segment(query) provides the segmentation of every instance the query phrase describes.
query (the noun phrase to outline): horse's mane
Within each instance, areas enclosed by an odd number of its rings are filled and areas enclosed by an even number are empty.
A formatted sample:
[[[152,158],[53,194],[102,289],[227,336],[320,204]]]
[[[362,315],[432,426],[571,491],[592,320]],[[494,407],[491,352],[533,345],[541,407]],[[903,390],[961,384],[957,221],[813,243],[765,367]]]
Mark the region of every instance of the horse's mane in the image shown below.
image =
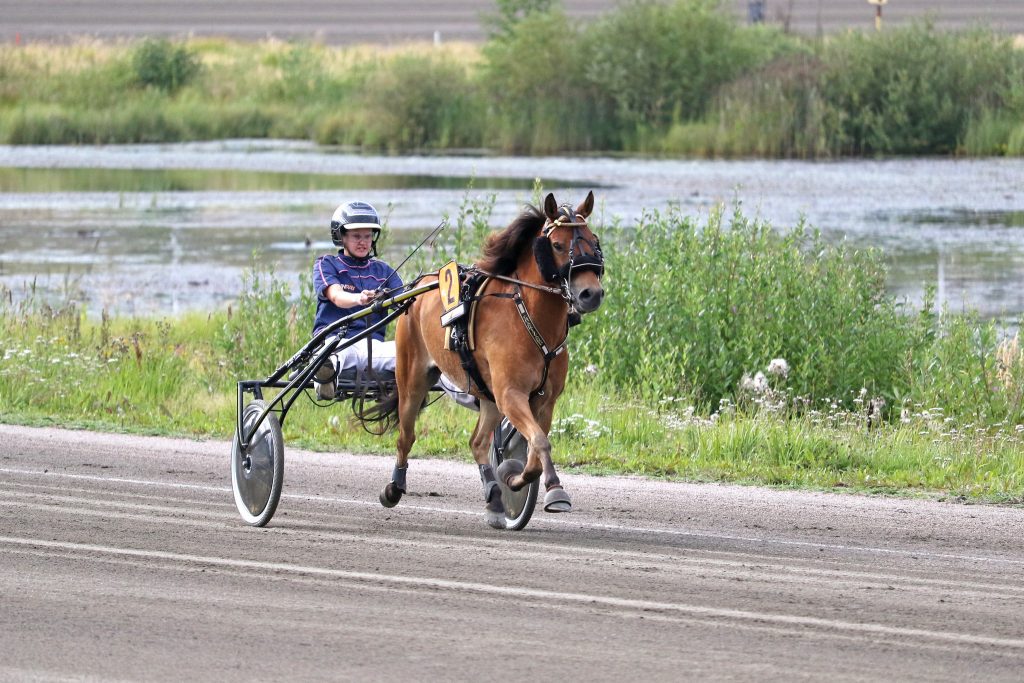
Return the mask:
[[[500,232],[491,233],[485,240],[482,257],[475,264],[483,271],[501,275],[507,275],[515,272],[522,250],[532,247],[532,240],[547,219],[541,210],[531,205],[526,205],[522,213],[506,228]]]

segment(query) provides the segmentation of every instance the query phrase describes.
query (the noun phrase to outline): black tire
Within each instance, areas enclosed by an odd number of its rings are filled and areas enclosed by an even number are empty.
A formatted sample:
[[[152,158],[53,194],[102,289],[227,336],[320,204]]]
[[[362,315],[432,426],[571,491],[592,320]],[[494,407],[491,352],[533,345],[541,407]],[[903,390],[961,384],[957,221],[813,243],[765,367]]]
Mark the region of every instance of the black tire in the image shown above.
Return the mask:
[[[248,447],[243,454],[238,433],[234,435],[231,458],[232,487],[236,506],[241,517],[249,525],[261,527],[269,522],[276,510],[283,486],[284,459],[283,438],[280,423],[275,413],[271,412],[265,418],[250,440]],[[249,430],[266,406],[263,400],[255,400],[243,408],[242,421],[243,429]]]
[[[537,500],[540,483],[538,479],[517,492],[512,491],[503,482],[499,482],[506,519],[506,529],[518,531],[526,527],[532,516]],[[526,464],[528,445],[520,433],[503,416],[501,425],[502,441],[502,455],[499,455],[493,439],[489,451],[489,461],[495,472],[504,459],[517,459]]]

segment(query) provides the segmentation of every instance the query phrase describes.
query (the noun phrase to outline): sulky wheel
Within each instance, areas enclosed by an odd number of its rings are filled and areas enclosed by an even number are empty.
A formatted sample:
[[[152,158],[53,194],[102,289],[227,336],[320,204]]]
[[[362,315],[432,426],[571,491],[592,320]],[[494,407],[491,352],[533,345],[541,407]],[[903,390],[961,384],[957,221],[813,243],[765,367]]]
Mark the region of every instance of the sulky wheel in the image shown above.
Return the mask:
[[[282,491],[284,463],[283,439],[279,419],[271,411],[265,417],[250,440],[248,448],[243,452],[238,433],[234,435],[231,459],[232,485],[237,508],[243,520],[248,524],[259,527],[266,525],[274,514]],[[243,430],[248,432],[266,407],[266,402],[256,399],[244,408],[242,416]]]
[[[506,530],[520,530],[526,527],[532,515],[536,504],[540,482],[535,480],[518,491],[511,491],[499,477],[499,482],[506,519]],[[508,422],[507,418],[502,418],[501,431],[503,443],[502,455],[499,455],[492,438],[489,454],[489,461],[495,472],[505,459],[518,459],[525,465],[527,458],[528,444],[519,432]]]

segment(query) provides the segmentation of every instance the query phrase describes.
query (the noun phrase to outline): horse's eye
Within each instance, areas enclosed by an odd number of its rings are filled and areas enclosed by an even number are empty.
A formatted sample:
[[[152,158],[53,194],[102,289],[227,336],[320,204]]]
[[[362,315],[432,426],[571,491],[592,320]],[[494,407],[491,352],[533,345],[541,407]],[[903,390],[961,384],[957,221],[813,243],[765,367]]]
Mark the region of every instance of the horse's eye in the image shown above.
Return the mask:
[[[558,253],[564,252],[565,249],[563,244],[558,242],[552,242],[552,245],[555,251],[560,252]]]

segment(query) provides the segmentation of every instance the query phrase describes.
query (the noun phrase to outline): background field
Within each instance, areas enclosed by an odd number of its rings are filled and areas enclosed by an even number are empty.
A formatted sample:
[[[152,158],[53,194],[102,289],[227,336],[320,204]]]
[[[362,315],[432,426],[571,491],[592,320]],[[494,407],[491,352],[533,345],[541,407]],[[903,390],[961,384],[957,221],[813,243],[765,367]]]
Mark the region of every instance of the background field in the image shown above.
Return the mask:
[[[447,0],[425,3],[402,0],[302,0],[284,3],[274,0],[223,0],[213,3],[202,0],[171,2],[167,0],[1,0],[0,5],[0,41],[51,39],[84,33],[103,37],[153,35],[224,35],[241,39],[262,39],[268,36],[317,38],[331,44],[378,43],[430,40],[438,30],[443,40],[483,40],[480,14],[494,11],[494,3],[489,0]],[[1019,0],[893,0],[885,8],[885,20],[893,25],[906,24],[913,18],[933,13],[939,28],[961,28],[980,22],[1011,33],[1024,33],[1024,8]],[[766,0],[766,18],[773,23],[787,23],[792,30],[813,35],[819,29],[828,32],[873,25],[873,8],[862,0]],[[615,0],[563,0],[571,17],[590,18],[616,7]],[[745,18],[748,0],[728,0],[723,3]]]

